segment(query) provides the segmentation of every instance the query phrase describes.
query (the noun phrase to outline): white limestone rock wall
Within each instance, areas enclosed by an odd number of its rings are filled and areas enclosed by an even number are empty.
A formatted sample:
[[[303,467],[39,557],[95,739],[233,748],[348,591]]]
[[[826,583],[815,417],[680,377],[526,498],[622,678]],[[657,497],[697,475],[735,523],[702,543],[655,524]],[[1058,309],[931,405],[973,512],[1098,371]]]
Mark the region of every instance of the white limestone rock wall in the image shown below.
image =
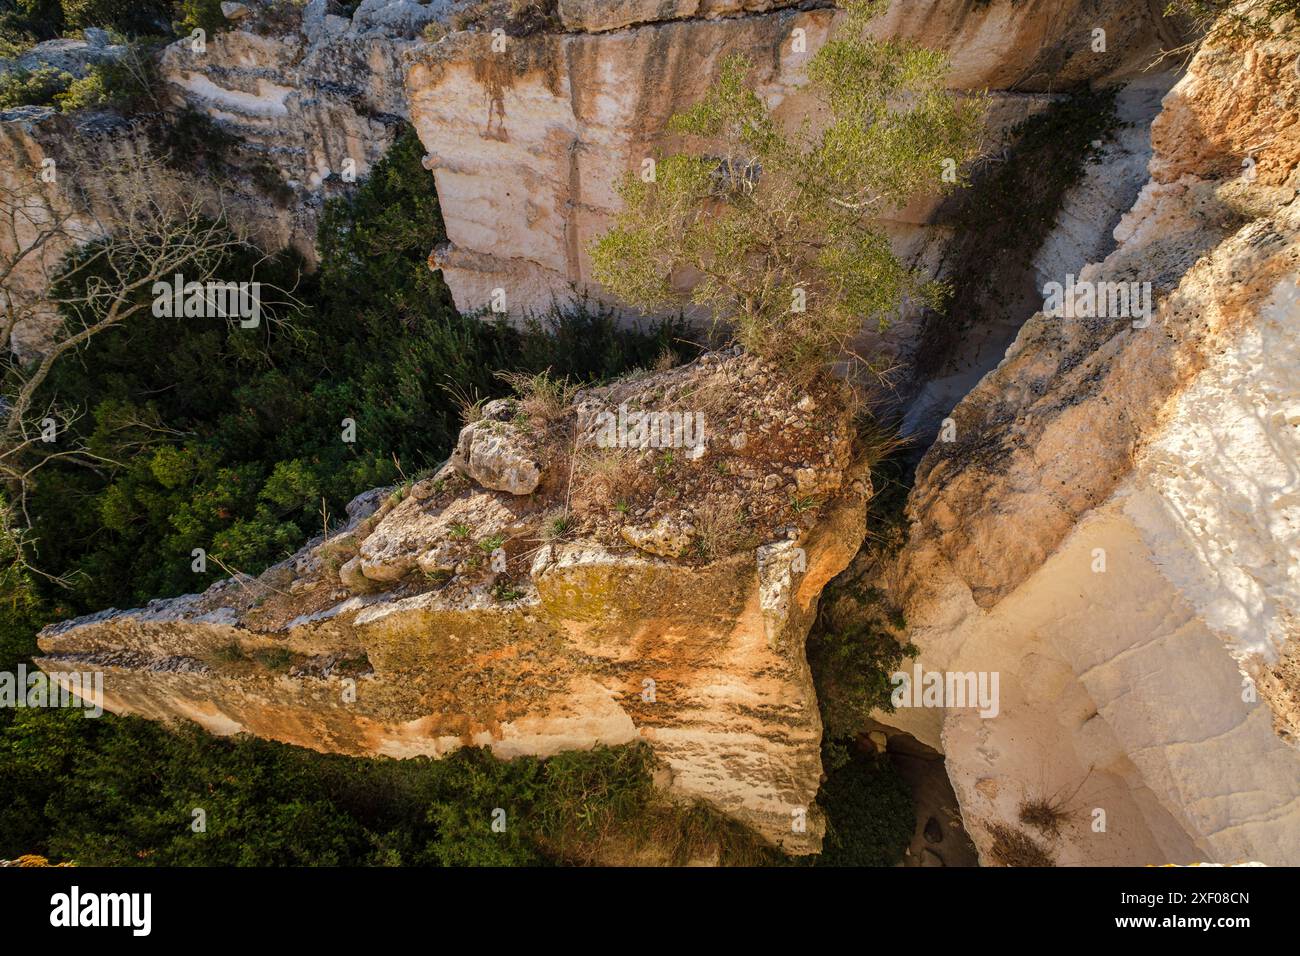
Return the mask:
[[[1274,39],[1243,48],[1227,41],[1210,41],[1167,97],[1152,132],[1151,180],[1115,231],[1118,247],[1079,279],[1151,282],[1158,311],[1145,329],[1127,320],[1033,317],[1000,363],[956,409],[957,441],[936,444],[921,463],[909,510],[914,521],[903,564],[909,633],[925,670],[1000,672],[1001,698],[997,716],[986,720],[968,708],[904,708],[881,718],[942,749],[967,825],[985,860],[994,860],[994,824],[1024,829],[1063,864],[1260,861],[1278,865],[1300,863],[1300,754],[1295,745],[1297,685],[1285,661],[1297,651],[1300,426],[1297,422],[1297,281],[1300,275],[1299,147],[1295,42]],[[1025,800],[1066,796],[1070,822],[1055,841],[1019,821]],[[1105,830],[1093,829],[1096,810],[1105,812]]]

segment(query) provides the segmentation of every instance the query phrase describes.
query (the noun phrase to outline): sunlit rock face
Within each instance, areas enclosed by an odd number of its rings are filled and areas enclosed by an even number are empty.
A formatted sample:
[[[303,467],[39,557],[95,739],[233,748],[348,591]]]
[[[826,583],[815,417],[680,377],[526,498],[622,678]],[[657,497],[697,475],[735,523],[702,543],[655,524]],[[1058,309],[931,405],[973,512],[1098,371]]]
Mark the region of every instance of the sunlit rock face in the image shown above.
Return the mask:
[[[1028,826],[1060,863],[1093,864],[1256,860],[1280,865],[1300,862],[1297,638],[1300,615],[1300,416],[1297,173],[1300,151],[1294,40],[1208,41],[1166,99],[1151,132],[1150,180],[1115,232],[1116,250],[1074,276],[1080,292],[1101,282],[1150,283],[1153,307],[1149,321],[1075,303],[1074,317],[1039,314],[1027,322],[1002,362],[954,409],[952,434],[932,447],[920,465],[909,509],[914,524],[900,571],[910,633],[929,671],[1001,673],[1000,713],[986,720],[970,709],[903,708],[885,718],[943,749],[964,816],[985,859],[997,861],[995,825],[1019,827],[1026,801],[1065,796],[1072,822],[1055,842]]]
[[[454,457],[441,471],[402,490],[369,492],[351,506],[349,522],[258,577],[224,580],[200,594],[159,601],[132,612],[111,610],[51,627],[42,635],[40,665],[52,671],[103,669],[105,706],[114,712],[195,721],[216,734],[244,732],[317,749],[358,755],[437,756],[466,745],[488,746],[504,758],[644,740],[658,757],[672,795],[708,801],[792,854],[817,851],[824,826],[814,799],[821,782],[821,721],[804,647],[823,585],[846,565],[863,541],[869,482],[853,459],[853,433],[838,383],[793,388],[773,370],[736,353],[578,393],[569,407],[539,411],[526,400],[497,403],[466,431],[488,436],[539,472],[534,489],[484,487],[473,457]],[[675,547],[626,533],[662,525],[677,528]],[[628,418],[628,407],[664,417],[647,429]],[[683,407],[702,416],[700,428],[676,429]],[[664,433],[689,437],[689,447],[661,447]]]

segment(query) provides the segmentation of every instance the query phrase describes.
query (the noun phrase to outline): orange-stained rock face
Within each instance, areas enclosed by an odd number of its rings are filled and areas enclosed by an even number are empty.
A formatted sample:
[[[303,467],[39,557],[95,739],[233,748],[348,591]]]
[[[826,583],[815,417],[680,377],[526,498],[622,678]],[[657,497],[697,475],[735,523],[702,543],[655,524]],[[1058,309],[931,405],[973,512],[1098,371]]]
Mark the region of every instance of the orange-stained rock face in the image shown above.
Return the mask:
[[[1216,41],[1197,56],[1190,71],[1152,126],[1152,140],[1157,154],[1150,168],[1154,182],[1173,183],[1183,176],[1230,179],[1251,175],[1259,186],[1279,186],[1288,182],[1300,160],[1300,71],[1295,43],[1280,37]]]

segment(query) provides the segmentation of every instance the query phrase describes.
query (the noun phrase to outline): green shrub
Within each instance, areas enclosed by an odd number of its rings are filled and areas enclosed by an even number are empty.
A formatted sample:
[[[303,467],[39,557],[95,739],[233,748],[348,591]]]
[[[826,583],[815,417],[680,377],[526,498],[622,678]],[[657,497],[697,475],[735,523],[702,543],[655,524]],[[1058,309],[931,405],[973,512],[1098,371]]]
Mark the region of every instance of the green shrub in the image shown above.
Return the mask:
[[[188,35],[195,29],[203,29],[209,38],[219,31],[230,28],[230,23],[221,12],[221,0],[180,0],[175,5],[175,12],[177,32],[183,35]]]
[[[891,453],[873,464],[871,478],[874,491],[866,519],[870,537],[851,566],[830,584],[820,600],[818,615],[808,637],[807,650],[827,739],[850,738],[861,732],[875,709],[893,712],[891,677],[918,648],[900,639],[906,629],[906,620],[887,594],[873,583],[882,569],[894,562],[907,534],[904,511],[913,472],[905,450],[895,442]]]
[[[817,799],[827,818],[827,830],[822,852],[815,862],[820,866],[892,866],[899,862],[915,828],[915,812],[911,790],[886,757],[856,755],[829,773],[820,790]]]
[[[91,65],[80,79],[49,66],[30,71],[20,70],[0,74],[0,109],[26,105],[54,106],[62,112],[71,112],[78,109],[96,109],[112,107],[129,113],[153,106],[150,84],[155,80],[155,69],[149,57],[135,50],[126,54],[131,60],[131,66],[124,62]]]
[[[41,67],[33,71],[19,70],[0,74],[0,109],[8,109],[21,106],[47,106],[55,104],[56,97],[65,91],[73,81],[71,74],[49,67]]]
[[[134,36],[157,35],[167,31],[172,15],[172,3],[168,0],[61,0],[63,18],[67,29],[76,30],[92,27],[111,29]]]
[[[916,655],[917,649],[911,644],[900,643],[892,628],[871,613],[879,605],[879,592],[867,591],[861,597],[866,604],[865,619],[839,629],[818,629],[808,640],[808,658],[813,672],[826,733],[832,737],[857,733],[869,720],[873,710],[892,711],[890,675],[897,671],[905,660]]]
[[[58,37],[64,32],[64,17],[60,0],[4,0],[0,5],[0,56],[14,56],[38,42]]]
[[[823,104],[825,122],[791,128],[776,118],[753,84],[754,62],[742,54],[726,57],[716,80],[699,103],[673,117],[668,128],[691,143],[709,144],[701,151],[668,155],[624,177],[616,186],[623,204],[612,225],[590,248],[595,278],[623,300],[648,311],[682,299],[675,280],[684,272],[699,275],[688,300],[730,328],[745,349],[799,373],[814,373],[840,356],[867,321],[884,327],[906,299],[937,305],[944,289],[899,261],[878,222],[881,211],[959,183],[958,167],[975,154],[983,113],[980,98],[957,98],[946,89],[947,63],[942,55],[909,42],[875,37],[871,22],[886,6],[882,0],[844,0],[845,17],[808,63],[808,94]]]

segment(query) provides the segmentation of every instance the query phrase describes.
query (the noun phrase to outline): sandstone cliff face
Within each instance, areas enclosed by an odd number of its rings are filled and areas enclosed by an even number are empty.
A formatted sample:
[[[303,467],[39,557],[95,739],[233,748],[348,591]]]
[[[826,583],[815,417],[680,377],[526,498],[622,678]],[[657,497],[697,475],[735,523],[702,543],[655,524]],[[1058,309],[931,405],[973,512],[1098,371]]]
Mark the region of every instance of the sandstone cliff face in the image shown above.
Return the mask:
[[[54,152],[49,136],[39,135],[54,111],[36,106],[0,112],[0,189],[5,196],[6,218],[14,225],[12,233],[6,228],[0,236],[0,252],[16,267],[5,277],[4,326],[9,327],[9,298],[32,304],[31,310],[16,308],[9,345],[19,357],[25,359],[39,353],[56,327],[57,312],[46,298],[49,280],[57,271],[59,263],[72,244],[70,240],[46,241],[41,240],[42,225],[56,221],[69,210],[66,198],[56,185],[37,189],[43,162]],[[30,207],[30,214],[10,216],[7,210],[23,206]],[[25,310],[36,314],[21,315]]]
[[[57,333],[61,319],[56,305],[48,299],[51,284],[63,268],[64,257],[77,246],[104,238],[119,212],[112,203],[113,190],[104,181],[114,168],[136,153],[139,143],[125,134],[127,125],[114,113],[92,112],[64,116],[47,107],[27,106],[0,111],[0,256],[5,270],[0,297],[0,327],[4,327],[8,346],[24,362],[42,354]]]
[[[255,579],[244,577],[134,611],[110,611],[51,627],[41,637],[42,667],[90,663],[105,671],[105,707],[116,712],[193,720],[217,734],[247,732],[321,750],[367,755],[441,755],[463,745],[486,745],[504,757],[645,740],[662,761],[671,794],[710,802],[793,854],[817,851],[823,825],[814,801],[820,782],[820,717],[803,646],[823,585],[846,565],[862,542],[868,485],[851,461],[852,436],[837,386],[825,383],[800,394],[748,358],[714,355],[684,367],[581,393],[574,406],[546,409],[529,400],[491,404],[449,465],[403,492],[376,491],[354,503],[350,524]],[[684,407],[704,416],[689,448],[657,448],[654,428],[609,444],[621,412],[679,414]],[[529,473],[529,488],[493,478]]]
[[[1201,49],[1152,128],[1151,180],[1116,230],[1116,251],[1080,272],[1078,282],[1151,282],[1156,310],[1148,326],[1130,319],[1036,316],[1027,322],[1001,364],[956,408],[954,441],[935,443],[921,463],[909,508],[914,525],[901,565],[911,634],[927,670],[1000,672],[1001,700],[998,716],[984,720],[968,709],[903,708],[884,719],[943,749],[965,818],[986,860],[998,860],[997,824],[1017,826],[1024,801],[1070,794],[1071,824],[1050,850],[1060,863],[1136,863],[1257,860],[1279,864],[1300,862],[1300,755],[1295,748],[1297,691],[1295,649],[1300,607],[1297,384],[1298,160],[1296,44],[1275,39],[1251,44],[1213,39]],[[1098,809],[1105,813],[1105,831],[1092,827]]]

